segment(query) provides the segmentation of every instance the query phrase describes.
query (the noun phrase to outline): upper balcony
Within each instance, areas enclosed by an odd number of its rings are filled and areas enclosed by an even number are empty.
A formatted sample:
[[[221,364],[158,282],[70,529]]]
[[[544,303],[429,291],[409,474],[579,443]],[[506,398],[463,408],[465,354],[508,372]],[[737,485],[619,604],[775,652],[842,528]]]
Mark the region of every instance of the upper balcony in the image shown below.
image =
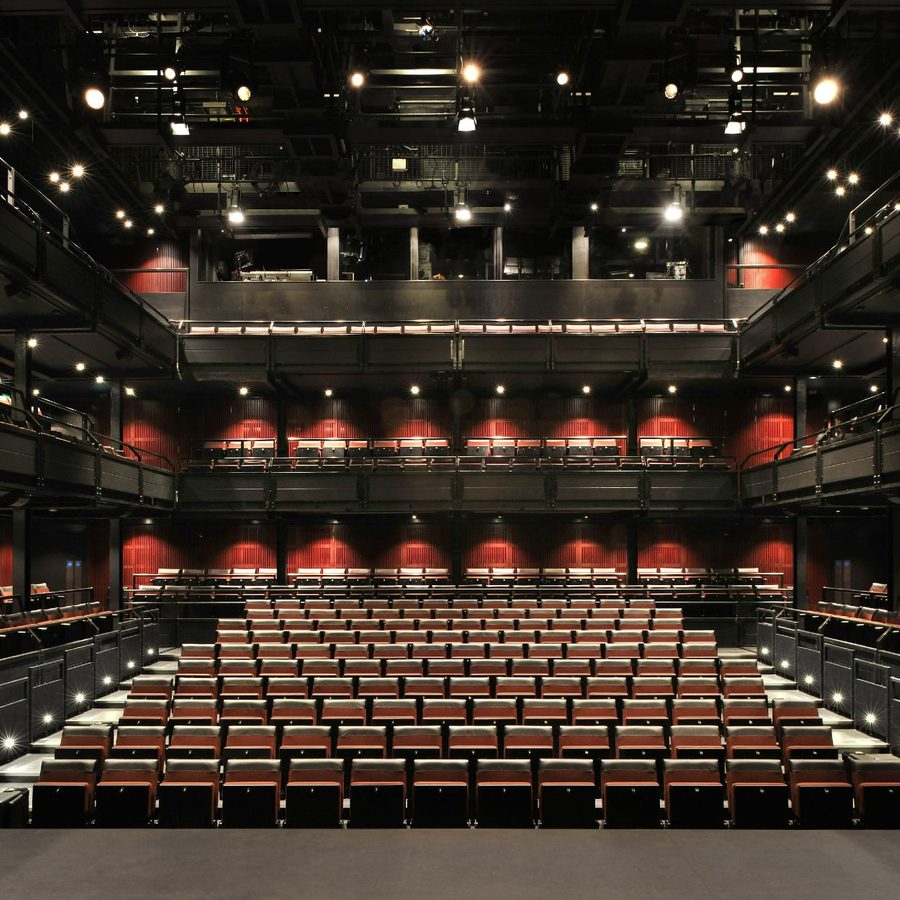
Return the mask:
[[[143,375],[174,371],[176,340],[167,320],[148,302],[118,281],[71,239],[68,216],[0,158],[0,282],[5,288],[6,300],[0,318],[0,349],[13,356],[13,332],[18,328],[50,336],[65,333],[66,340],[53,342],[54,352],[45,356],[41,364],[48,373],[71,372],[76,360],[86,358],[123,375]]]
[[[825,429],[755,452],[742,461],[738,472],[740,501],[747,506],[792,506],[866,503],[896,492],[900,482],[900,422],[897,418],[897,406],[888,406],[882,394],[865,403],[853,405],[832,414]],[[768,456],[772,460],[760,465],[760,460]]]
[[[87,418],[78,412],[47,401],[41,401],[43,409],[28,407],[14,390],[0,396],[0,484],[12,494],[38,498],[54,506],[139,506],[170,508],[175,504],[175,470],[170,461],[152,452],[95,432]]]
[[[900,203],[891,202],[854,228],[851,232],[750,317],[740,328],[740,362],[742,369],[756,373],[794,371],[813,373],[828,368],[835,357],[843,359],[845,370],[869,371],[883,362],[882,330],[899,324],[897,274],[900,269]]]

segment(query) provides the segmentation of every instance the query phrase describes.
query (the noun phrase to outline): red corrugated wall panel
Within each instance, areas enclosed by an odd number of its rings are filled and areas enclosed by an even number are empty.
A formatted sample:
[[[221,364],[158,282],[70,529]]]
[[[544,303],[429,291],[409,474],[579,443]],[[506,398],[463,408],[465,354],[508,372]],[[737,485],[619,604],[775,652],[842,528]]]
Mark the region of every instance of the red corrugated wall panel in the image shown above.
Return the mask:
[[[291,526],[288,530],[286,563],[289,573],[300,568],[339,568],[368,567],[370,555],[368,542],[372,537],[364,525],[352,526],[346,523]]]
[[[506,567],[536,567],[540,565],[538,549],[543,534],[533,527],[524,523],[506,522],[472,523],[466,530],[462,557],[463,568]]]
[[[822,589],[833,582],[833,574],[831,570],[832,562],[829,555],[827,533],[829,526],[827,522],[809,519],[807,529],[807,586],[810,608],[815,608],[822,599]]]
[[[299,568],[340,567],[388,568],[393,567],[421,567],[450,568],[449,529],[441,524],[417,522],[399,523],[374,522],[370,524],[360,522],[293,526],[288,530],[287,551],[287,571],[295,571]]]
[[[237,397],[225,402],[211,402],[188,409],[182,408],[179,414],[180,421],[184,423],[189,445],[194,450],[206,440],[227,439],[275,439],[277,434],[276,407],[274,399],[268,396],[241,398]]]
[[[356,400],[341,398],[323,398],[313,402],[296,403],[289,405],[287,413],[287,434],[289,438],[313,439],[322,438],[364,439],[371,437],[371,411],[368,406]]]
[[[123,401],[123,440],[140,449],[144,449],[168,458],[176,466],[179,459],[187,455],[188,448],[183,445],[182,434],[184,419],[179,413],[174,403],[155,399],[125,397]]]
[[[726,410],[720,398],[692,398],[652,396],[639,398],[637,402],[637,436],[702,437],[724,439],[728,432]]]
[[[497,397],[477,399],[463,420],[463,432],[466,437],[518,437],[527,438],[622,435],[626,432],[624,404],[590,397],[569,398],[545,397],[534,399]]]
[[[746,266],[800,265],[805,267],[813,262],[820,253],[812,249],[784,243],[776,237],[768,240],[748,240],[743,243],[741,262]],[[778,290],[793,281],[802,270],[794,268],[750,268],[729,271],[729,286],[736,286],[741,282],[746,289],[763,289]]]
[[[435,523],[409,522],[390,526],[379,530],[375,537],[375,551],[371,564],[373,568],[409,567],[450,568],[451,561],[449,529],[443,525]]]
[[[266,525],[195,526],[166,524],[128,526],[123,537],[123,581],[129,587],[135,573],[154,573],[160,568],[221,568],[244,567],[275,568],[275,533],[273,527]]]
[[[160,568],[190,568],[198,565],[194,561],[198,549],[188,545],[182,538],[180,531],[170,524],[149,526],[133,524],[123,526],[123,582],[127,588],[133,585],[135,576],[139,574],[153,574]],[[137,583],[147,583],[147,579],[141,579]]]
[[[188,247],[172,242],[160,242],[141,249],[133,263],[126,267],[143,270],[188,268]],[[187,272],[166,272],[138,271],[119,274],[120,280],[137,293],[154,293],[185,292],[187,288]]]
[[[706,567],[713,568],[758,567],[762,572],[783,573],[785,585],[793,585],[793,528],[785,523],[757,524],[753,523],[717,524],[715,528],[705,525],[656,522],[643,525],[638,536],[638,568],[667,567]]]
[[[440,401],[430,398],[355,398],[323,398],[317,401],[292,404],[288,409],[287,424],[288,436],[303,439],[329,438],[364,439],[416,437],[449,438],[451,429],[449,408]]]
[[[375,437],[388,439],[422,437],[450,439],[451,432],[450,410],[446,405],[434,398],[388,398],[382,401],[377,408],[376,431]]]
[[[624,525],[610,525],[585,522],[581,523],[565,524],[558,528],[549,529],[544,535],[544,544],[541,554],[541,565],[548,568],[569,567],[590,567],[613,568],[624,573],[627,567],[626,530]]]
[[[749,456],[779,443],[793,441],[793,402],[790,395],[778,396],[764,396],[753,398],[743,398],[729,411],[731,432],[725,452],[734,457],[738,465]],[[758,465],[772,460],[775,450],[754,456],[748,462],[749,466]]]
[[[614,568],[624,572],[627,564],[625,527],[620,525],[574,522],[555,523],[549,528],[538,522],[490,522],[475,524],[466,530],[466,542],[463,548],[463,568],[504,567],[597,567]]]

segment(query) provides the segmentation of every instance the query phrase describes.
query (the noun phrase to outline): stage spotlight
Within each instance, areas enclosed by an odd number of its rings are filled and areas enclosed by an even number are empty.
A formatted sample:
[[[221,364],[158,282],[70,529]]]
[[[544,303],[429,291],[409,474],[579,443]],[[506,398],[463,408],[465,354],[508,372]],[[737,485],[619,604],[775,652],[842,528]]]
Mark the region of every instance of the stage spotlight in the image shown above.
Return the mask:
[[[828,76],[824,76],[819,79],[814,87],[813,96],[816,103],[822,105],[827,105],[833,102],[837,98],[840,88],[838,81],[832,77]]]

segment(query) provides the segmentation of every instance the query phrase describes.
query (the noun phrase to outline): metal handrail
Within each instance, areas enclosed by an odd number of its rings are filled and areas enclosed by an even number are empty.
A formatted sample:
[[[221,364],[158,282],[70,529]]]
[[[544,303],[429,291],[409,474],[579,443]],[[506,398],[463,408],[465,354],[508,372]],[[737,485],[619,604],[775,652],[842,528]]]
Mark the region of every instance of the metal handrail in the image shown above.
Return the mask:
[[[743,330],[755,323],[779,304],[798,287],[816,275],[833,259],[837,257],[858,239],[870,236],[872,232],[872,224],[880,219],[888,219],[900,212],[900,201],[890,201],[874,213],[865,221],[856,225],[848,234],[846,244],[842,241],[847,224],[843,226],[836,243],[822,254],[799,274],[744,320],[739,330]]]
[[[143,455],[155,457],[163,461],[165,466],[156,465],[155,468],[167,468],[174,473],[178,470],[169,458],[162,454],[136,446],[111,436],[100,434],[83,424],[79,425],[35,411],[23,402],[22,392],[16,388],[5,387],[12,399],[19,398],[20,402],[10,403],[8,408],[20,414],[30,425],[30,429],[40,434],[45,434],[57,437],[62,436],[51,430],[54,424],[80,433],[83,441],[97,451],[105,452],[107,445],[132,453],[139,464],[146,465]],[[89,422],[92,420],[83,413],[60,404],[54,404],[64,410],[78,414]],[[43,427],[47,422],[50,427]],[[10,423],[15,427],[17,423]]]
[[[44,192],[19,173],[10,163],[0,157],[0,164],[14,174],[17,191],[11,194],[7,193],[4,208],[9,208],[31,225],[37,224],[43,237],[52,239],[54,243],[77,257],[90,268],[93,273],[103,279],[136,304],[146,314],[171,333],[172,327],[170,321],[160,314],[154,307],[116,278],[111,271],[98,262],[67,234],[68,215],[47,197]],[[18,195],[19,184],[25,184],[45,203],[63,219],[64,229],[59,229],[45,221],[41,215],[28,204],[21,200]]]
[[[382,319],[375,320],[355,319],[341,319],[331,320],[309,319],[276,320],[268,319],[183,319],[175,323],[179,333],[190,334],[191,327],[235,327],[268,328],[270,332],[274,327],[336,327],[343,326],[347,329],[358,328],[394,327],[406,325],[431,325],[452,326],[456,334],[464,325],[522,325],[531,326],[602,325],[651,325],[660,324],[681,325],[724,325],[727,333],[736,333],[740,319],[708,317],[644,317],[554,318],[542,319],[532,318],[500,317],[496,318],[436,319],[428,318]]]
[[[812,449],[820,443],[819,439],[833,432],[845,424],[841,423],[802,436],[757,450],[745,456],[738,467],[739,473],[748,469],[747,462],[756,457],[774,451],[773,462],[778,460],[785,449],[789,447],[793,447],[812,438],[817,438],[816,445],[805,445]],[[877,429],[898,407],[894,405],[884,409],[880,409],[863,417],[856,419],[855,424],[859,424],[866,421],[873,420]]]
[[[697,469],[710,468],[735,470],[735,457],[725,455],[706,458],[679,457],[666,453],[652,456],[577,456],[543,457],[503,456],[485,457],[460,455],[375,457],[236,457],[219,460],[199,459],[184,459],[182,470],[196,473],[233,468],[238,470],[256,472],[339,469],[418,468],[455,471],[496,469],[506,466],[510,468],[542,470],[555,470],[562,468],[618,469],[627,467],[631,471],[651,468],[651,463],[676,463],[695,464]]]

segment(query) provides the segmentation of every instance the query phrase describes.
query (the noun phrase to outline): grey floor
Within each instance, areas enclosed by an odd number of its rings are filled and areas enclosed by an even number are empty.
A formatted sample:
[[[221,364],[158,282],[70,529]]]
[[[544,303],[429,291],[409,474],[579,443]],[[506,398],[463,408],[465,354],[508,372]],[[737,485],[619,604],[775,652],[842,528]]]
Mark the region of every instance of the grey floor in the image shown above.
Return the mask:
[[[23,900],[54,897],[79,898],[296,898],[390,900],[421,897],[430,900],[527,900],[552,897],[633,900],[696,898],[823,900],[898,896],[900,870],[896,833],[852,831],[765,832],[629,831],[554,832],[546,831],[225,831],[12,830],[3,834],[0,896]]]

